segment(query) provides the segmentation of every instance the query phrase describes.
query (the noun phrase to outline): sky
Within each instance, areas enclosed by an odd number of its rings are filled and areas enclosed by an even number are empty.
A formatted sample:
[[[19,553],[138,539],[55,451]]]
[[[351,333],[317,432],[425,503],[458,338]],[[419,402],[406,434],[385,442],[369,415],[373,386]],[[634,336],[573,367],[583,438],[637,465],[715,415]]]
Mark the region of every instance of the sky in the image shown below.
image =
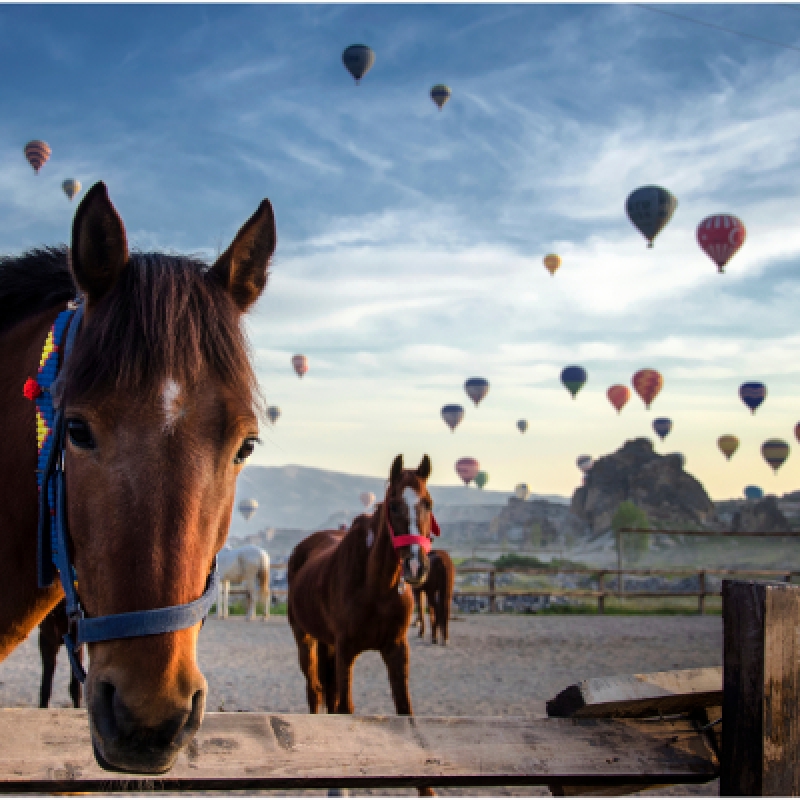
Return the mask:
[[[274,205],[279,236],[269,287],[246,322],[259,378],[268,402],[283,409],[276,427],[264,426],[254,465],[299,464],[368,475],[385,476],[397,452],[413,463],[429,452],[436,484],[457,484],[454,461],[472,455],[490,475],[489,488],[507,489],[524,480],[534,492],[570,494],[580,482],[576,456],[607,454],[632,437],[649,436],[659,452],[683,452],[687,467],[716,499],[737,496],[751,482],[777,494],[800,488],[800,447],[793,433],[800,416],[800,283],[800,51],[799,5],[659,5],[696,23],[635,5],[42,5],[0,6],[0,252],[68,241],[74,207],[59,189],[65,178],[106,182],[135,249],[191,253],[213,261],[265,196]],[[647,183],[665,186],[679,199],[675,216],[650,251],[623,211],[627,194]],[[695,242],[696,223],[713,213],[735,213],[747,226],[747,240],[722,276]],[[666,383],[649,412],[636,395],[617,416],[604,392],[645,366],[660,370]],[[342,65],[340,52],[353,42],[371,45],[377,61],[358,87]],[[772,436],[789,441],[793,452],[776,476],[763,460],[759,445]],[[766,382],[769,397],[754,417],[738,399],[738,386],[749,379]],[[584,365],[590,379],[574,401],[559,383],[560,370],[567,364]],[[36,177],[21,152],[33,137],[49,142],[53,156]],[[463,393],[463,381],[486,376],[492,389],[477,409]],[[448,402],[465,405],[465,420],[452,435],[438,414]],[[717,451],[716,439],[730,432],[742,441],[730,464]],[[440,113],[429,98],[430,87],[440,81],[451,87],[453,97]],[[674,429],[662,444],[650,429],[654,416],[671,417]],[[311,369],[300,381],[289,366],[292,354],[306,353]],[[553,278],[541,266],[545,253],[559,252],[564,264]],[[713,25],[791,46],[781,47],[706,26]],[[515,427],[520,417],[530,422],[524,436]]]

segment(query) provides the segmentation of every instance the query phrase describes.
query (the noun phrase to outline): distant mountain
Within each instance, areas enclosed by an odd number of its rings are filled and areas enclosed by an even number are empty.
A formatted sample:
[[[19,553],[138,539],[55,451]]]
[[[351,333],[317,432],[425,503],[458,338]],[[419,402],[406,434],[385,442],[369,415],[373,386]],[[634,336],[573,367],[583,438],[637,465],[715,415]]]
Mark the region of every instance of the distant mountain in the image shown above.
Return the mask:
[[[338,512],[351,516],[364,511],[359,499],[360,492],[373,492],[379,501],[385,494],[386,479],[382,478],[355,475],[301,466],[289,465],[282,467],[247,467],[240,476],[236,500],[237,507],[231,528],[231,536],[242,537],[270,527],[312,530],[319,529]],[[436,506],[504,506],[508,500],[510,493],[449,486],[430,486],[430,492]],[[255,498],[260,507],[247,523],[238,512],[238,503],[245,498]],[[542,496],[553,501],[567,503],[568,499],[558,496]]]

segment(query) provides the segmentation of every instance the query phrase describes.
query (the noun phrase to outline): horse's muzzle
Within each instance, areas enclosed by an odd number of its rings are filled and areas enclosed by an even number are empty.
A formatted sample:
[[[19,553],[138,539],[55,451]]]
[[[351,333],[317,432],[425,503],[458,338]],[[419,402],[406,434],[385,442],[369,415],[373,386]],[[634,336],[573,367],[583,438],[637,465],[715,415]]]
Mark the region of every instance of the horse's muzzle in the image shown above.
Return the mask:
[[[427,554],[420,547],[412,547],[410,552],[406,553],[401,559],[402,573],[405,580],[410,586],[416,587],[422,584],[427,578],[429,571],[429,560]]]
[[[156,774],[168,771],[173,765],[180,751],[188,744],[199,728],[202,721],[205,703],[205,691],[197,690],[192,698],[191,710],[175,714],[155,728],[141,726],[126,706],[113,685],[102,680],[96,687],[88,709],[94,751],[98,764],[105,769],[112,771]]]

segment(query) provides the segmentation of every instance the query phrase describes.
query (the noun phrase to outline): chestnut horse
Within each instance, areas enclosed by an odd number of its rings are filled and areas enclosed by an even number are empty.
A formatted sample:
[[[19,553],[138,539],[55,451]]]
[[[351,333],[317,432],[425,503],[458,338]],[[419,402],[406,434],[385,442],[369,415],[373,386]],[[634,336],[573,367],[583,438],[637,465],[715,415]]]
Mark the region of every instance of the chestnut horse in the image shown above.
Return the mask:
[[[413,589],[420,637],[424,637],[425,633],[424,609],[423,604],[426,600],[430,613],[431,640],[433,645],[437,643],[437,630],[441,635],[441,645],[447,645],[449,638],[449,624],[455,579],[455,567],[449,554],[443,550],[431,550],[429,556],[430,566],[429,573],[424,583]]]
[[[39,648],[42,665],[42,676],[40,688],[39,708],[48,708],[51,696],[58,652],[62,646],[64,636],[68,631],[68,621],[66,611],[66,600],[61,600],[42,621],[39,626]],[[71,670],[69,690],[74,708],[80,708],[82,695],[81,683],[75,673]],[[82,647],[75,656],[82,664]]]
[[[124,226],[101,182],[89,189],[74,216],[71,248],[48,249],[0,259],[0,616],[0,659],[5,658],[63,597],[59,581],[40,589],[37,580],[37,407],[22,394],[37,373],[46,337],[58,314],[80,293],[84,318],[59,379],[58,399],[65,421],[64,465],[69,551],[78,579],[80,602],[88,622],[110,615],[180,606],[204,596],[215,556],[227,538],[238,475],[257,441],[260,398],[241,319],[263,292],[276,239],[273,211],[266,199],[212,267],[187,257],[150,253],[129,253]],[[196,645],[202,622],[190,627],[174,632],[90,642],[86,698],[93,747],[101,767],[154,774],[168,770],[200,726],[208,685],[197,664]]]

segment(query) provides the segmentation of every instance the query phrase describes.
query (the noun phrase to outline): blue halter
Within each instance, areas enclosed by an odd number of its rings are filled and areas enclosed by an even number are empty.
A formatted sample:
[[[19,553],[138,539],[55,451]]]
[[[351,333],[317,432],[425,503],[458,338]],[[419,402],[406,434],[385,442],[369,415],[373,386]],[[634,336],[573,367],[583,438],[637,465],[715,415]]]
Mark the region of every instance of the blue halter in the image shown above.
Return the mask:
[[[71,351],[83,317],[84,307],[82,303],[59,314],[46,341],[36,381],[31,399],[36,399],[39,452],[37,479],[39,490],[39,508],[37,570],[39,588],[47,588],[52,585],[57,569],[66,599],[66,610],[69,626],[64,639],[73,673],[83,683],[86,678],[86,673],[75,654],[83,644],[173,632],[189,628],[204,620],[217,595],[218,575],[215,558],[203,595],[193,602],[157,609],[86,618],[76,591],[76,574],[69,557],[64,454],[66,426],[61,398],[61,370]]]

